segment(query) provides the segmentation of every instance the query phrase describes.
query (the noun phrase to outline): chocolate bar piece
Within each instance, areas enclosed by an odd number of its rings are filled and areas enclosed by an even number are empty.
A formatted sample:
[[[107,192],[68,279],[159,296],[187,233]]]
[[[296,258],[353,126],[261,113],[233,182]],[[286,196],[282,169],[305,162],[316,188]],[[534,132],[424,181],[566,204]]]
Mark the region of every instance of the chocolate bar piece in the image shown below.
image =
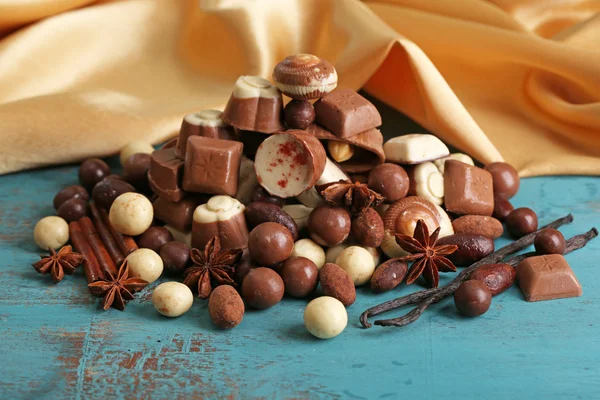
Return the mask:
[[[154,151],[152,154],[150,168],[148,172],[148,182],[150,187],[155,194],[169,201],[176,202],[181,201],[185,194],[181,188],[181,183],[183,172],[184,162],[175,156],[175,146]]]
[[[278,89],[267,80],[257,76],[241,76],[237,80],[230,98],[226,106],[221,119],[228,124],[242,130],[247,130],[265,133],[272,133],[280,131],[284,129],[282,122],[283,112],[283,102],[281,94]]]
[[[233,128],[229,126],[222,121],[222,112],[217,110],[208,109],[185,116],[182,123],[177,144],[176,156],[184,160],[186,153],[187,140],[191,136],[201,136],[226,140],[236,140],[236,136]]]
[[[156,199],[153,203],[154,214],[155,218],[171,226],[180,231],[187,231],[191,229],[194,210],[200,205],[206,203],[208,196],[198,195],[187,195],[184,199],[178,202],[172,202],[160,197]]]
[[[243,147],[241,142],[196,136],[188,137],[182,188],[187,191],[210,194],[223,194],[235,196],[237,191],[240,165]]]
[[[336,89],[324,96],[314,104],[316,116],[316,122],[326,128],[336,136],[347,138],[377,127],[382,124],[381,116],[374,105],[355,91],[351,89]]]
[[[521,290],[524,295],[526,300],[531,302],[536,301],[549,300],[562,298],[577,297],[582,295],[582,289],[580,284],[569,265],[563,256],[559,254],[553,254],[530,257],[525,259],[516,267],[517,279]]]
[[[444,186],[445,206],[447,211],[461,215],[482,215],[491,216],[494,209],[494,199],[492,175],[486,170],[454,160],[445,161]]]

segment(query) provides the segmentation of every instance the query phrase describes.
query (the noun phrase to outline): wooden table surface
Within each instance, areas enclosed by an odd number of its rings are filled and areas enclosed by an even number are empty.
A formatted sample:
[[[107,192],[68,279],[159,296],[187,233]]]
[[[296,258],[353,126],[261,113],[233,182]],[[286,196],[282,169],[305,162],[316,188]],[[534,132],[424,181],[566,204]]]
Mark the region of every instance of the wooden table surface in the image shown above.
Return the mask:
[[[159,315],[150,302],[151,286],[129,303],[125,312],[99,310],[97,300],[88,294],[82,268],[56,285],[30,267],[40,254],[31,237],[37,219],[53,214],[52,197],[62,187],[76,183],[76,165],[0,176],[0,399],[66,398],[73,399],[108,398],[373,399],[465,398],[482,399],[588,399],[600,397],[600,238],[566,257],[583,286],[583,297],[527,304],[516,286],[495,298],[488,313],[472,320],[457,315],[451,298],[431,307],[416,323],[405,328],[359,328],[358,316],[365,308],[420,288],[403,286],[389,293],[375,296],[365,289],[359,290],[356,303],[348,309],[349,325],[336,339],[324,341],[311,337],[303,327],[303,310],[306,302],[287,298],[271,310],[247,312],[241,325],[230,331],[217,330],[209,319],[206,301],[197,299],[189,313],[173,320]],[[600,226],[600,177],[544,177],[524,180],[513,204],[535,209],[542,225],[570,212],[576,219],[562,230],[566,237]],[[443,274],[441,284],[449,282],[455,274]],[[507,239],[498,239],[497,246],[507,244]]]

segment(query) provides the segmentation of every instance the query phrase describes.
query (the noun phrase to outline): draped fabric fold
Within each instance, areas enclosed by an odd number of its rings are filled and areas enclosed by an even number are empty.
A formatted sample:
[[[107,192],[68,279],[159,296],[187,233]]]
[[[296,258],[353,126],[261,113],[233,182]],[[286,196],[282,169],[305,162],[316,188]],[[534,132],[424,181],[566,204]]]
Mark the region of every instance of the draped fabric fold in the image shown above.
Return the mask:
[[[112,154],[133,139],[143,139],[156,143],[175,135],[185,114],[205,108],[222,108],[238,75],[247,74],[270,77],[273,66],[287,55],[303,52],[316,54],[334,63],[340,78],[339,87],[362,88],[405,114],[446,141],[485,163],[504,159],[515,165],[523,176],[554,174],[600,174],[600,0],[365,0],[112,0],[104,1],[76,0],[0,0],[0,174]]]

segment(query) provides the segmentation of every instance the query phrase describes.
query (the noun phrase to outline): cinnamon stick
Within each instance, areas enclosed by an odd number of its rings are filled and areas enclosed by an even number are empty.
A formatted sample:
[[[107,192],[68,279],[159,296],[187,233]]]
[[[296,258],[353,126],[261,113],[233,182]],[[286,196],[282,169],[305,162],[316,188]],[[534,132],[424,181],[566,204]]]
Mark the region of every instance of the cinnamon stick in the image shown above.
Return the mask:
[[[109,254],[115,265],[121,265],[125,257],[122,252],[117,243],[115,239],[109,230],[107,225],[100,215],[99,210],[95,203],[91,203],[90,206],[91,216],[97,231]]]
[[[83,233],[86,237],[93,251],[97,258],[101,268],[105,273],[105,275],[111,274],[116,277],[117,272],[117,268],[100,237],[93,223],[89,217],[84,217],[79,220],[79,223]]]
[[[135,241],[132,237],[128,235],[124,235],[116,231],[112,226],[109,219],[107,212],[103,208],[98,208],[98,211],[104,223],[108,228],[110,232],[124,256],[125,258],[132,252],[138,248],[138,247]]]
[[[100,266],[99,262],[86,238],[78,221],[69,222],[69,233],[70,241],[76,251],[83,255],[84,259],[83,266],[88,283],[91,283],[104,278],[104,274]]]

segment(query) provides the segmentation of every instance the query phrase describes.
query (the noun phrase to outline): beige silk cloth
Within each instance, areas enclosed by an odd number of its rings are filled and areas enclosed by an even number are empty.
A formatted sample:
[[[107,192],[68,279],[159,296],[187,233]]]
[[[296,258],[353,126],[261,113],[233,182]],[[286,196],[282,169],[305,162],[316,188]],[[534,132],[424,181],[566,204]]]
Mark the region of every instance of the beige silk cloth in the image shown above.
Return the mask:
[[[600,174],[600,0],[327,0],[132,0],[126,1],[44,0],[0,0],[0,174],[116,153],[130,140],[143,139],[156,143],[175,135],[185,114],[206,108],[223,108],[238,75],[247,74],[270,77],[273,66],[288,55],[302,52],[316,54],[333,62],[338,70],[341,87],[361,88],[399,110],[456,147],[485,163],[503,159],[515,165],[523,176],[554,174]]]

